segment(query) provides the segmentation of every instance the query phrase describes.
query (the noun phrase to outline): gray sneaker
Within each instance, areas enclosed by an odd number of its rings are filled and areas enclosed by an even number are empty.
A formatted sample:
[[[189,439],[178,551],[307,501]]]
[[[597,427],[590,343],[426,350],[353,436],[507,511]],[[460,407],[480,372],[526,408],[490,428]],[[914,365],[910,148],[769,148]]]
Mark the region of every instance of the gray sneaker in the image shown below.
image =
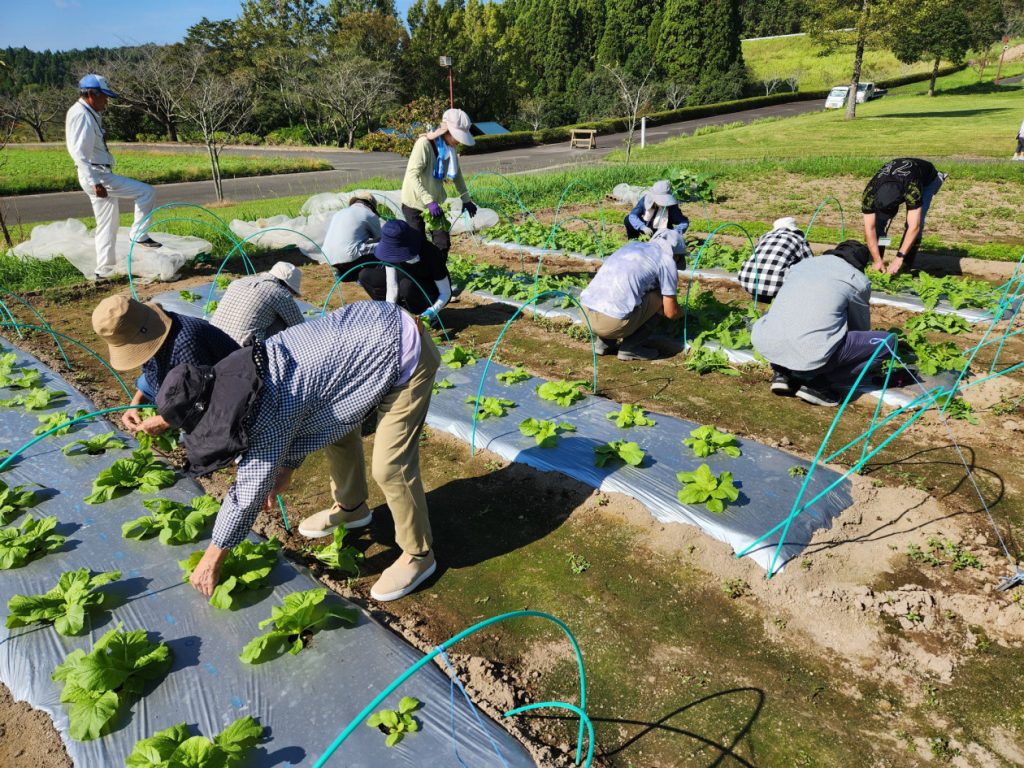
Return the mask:
[[[627,347],[623,345],[618,351],[617,358],[622,361],[641,361],[654,360],[659,358],[660,354],[658,350],[653,348],[637,345]]]

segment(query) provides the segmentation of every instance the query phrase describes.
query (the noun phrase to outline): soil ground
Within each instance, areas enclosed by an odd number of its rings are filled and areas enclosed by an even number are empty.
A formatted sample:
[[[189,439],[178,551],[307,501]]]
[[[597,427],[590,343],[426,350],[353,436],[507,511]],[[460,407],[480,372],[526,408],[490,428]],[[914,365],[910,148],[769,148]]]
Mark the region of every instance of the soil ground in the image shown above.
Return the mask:
[[[1024,551],[1019,471],[1024,384],[1010,376],[967,391],[981,423],[941,422],[930,413],[901,434],[853,480],[854,503],[830,530],[819,531],[803,557],[769,582],[759,568],[690,526],[658,524],[638,502],[514,464],[428,429],[421,452],[439,563],[438,575],[413,597],[383,606],[369,599],[369,586],[396,554],[387,507],[371,483],[375,520],[352,541],[366,556],[359,576],[348,578],[310,562],[320,579],[426,650],[482,618],[521,608],[549,611],[566,621],[580,639],[588,671],[588,709],[597,730],[596,764],[607,766],[897,766],[935,764],[994,766],[1024,764],[1024,712],[1013,694],[1024,654],[1024,602],[992,588],[1009,568],[953,445],[955,437],[1012,554]],[[765,369],[744,369],[737,377],[697,376],[675,355],[648,364],[600,360],[599,394],[721,428],[811,459],[836,412],[769,395]],[[577,700],[578,682],[565,639],[538,625],[521,621],[475,636],[458,647],[454,660],[469,689],[493,716],[528,700]],[[591,353],[559,325],[522,319],[511,326],[498,356],[547,378],[580,378],[588,374]],[[101,297],[127,289],[117,285],[56,289],[28,297],[58,330],[95,345],[88,316]],[[485,355],[513,311],[463,295],[444,314],[454,341]],[[531,747],[540,765],[568,765],[576,727],[558,714],[518,719],[510,728]],[[330,503],[321,457],[313,455],[298,472],[286,500],[292,525]],[[98,363],[72,352],[77,369],[67,377],[101,406],[125,401]],[[865,430],[875,406],[858,401],[836,427],[835,446]],[[454,252],[519,269],[520,256],[462,238]],[[301,537],[285,531],[278,516],[262,515],[255,529],[283,539],[291,557],[308,563]],[[325,296],[333,279],[325,268],[303,264],[304,292],[312,302]],[[143,297],[207,282],[213,270],[203,268],[176,283],[138,287]],[[34,332],[18,343],[58,368],[50,338]],[[909,315],[893,308],[874,309],[875,326],[901,325]],[[591,271],[594,267],[556,258],[544,261],[551,271]],[[232,475],[221,471],[207,485],[216,495],[226,491]],[[1010,340],[1004,360],[1024,360],[1024,341]],[[954,339],[963,348],[980,338],[981,328]],[[718,298],[744,298],[737,290],[720,284]],[[358,287],[344,286],[345,301],[362,299]],[[278,255],[256,261],[263,269]]]

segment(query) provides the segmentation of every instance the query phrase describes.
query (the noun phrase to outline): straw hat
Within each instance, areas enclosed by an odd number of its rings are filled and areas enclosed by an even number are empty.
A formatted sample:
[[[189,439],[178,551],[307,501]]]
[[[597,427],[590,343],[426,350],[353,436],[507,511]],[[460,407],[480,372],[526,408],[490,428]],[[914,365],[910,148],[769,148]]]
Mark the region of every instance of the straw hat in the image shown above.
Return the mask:
[[[301,273],[299,269],[292,264],[283,261],[275,263],[269,271],[270,275],[276,278],[284,283],[294,295],[301,296]]]
[[[170,332],[172,324],[171,318],[156,303],[143,303],[123,295],[108,297],[99,303],[92,314],[93,329],[108,345],[111,365],[115,370],[124,371],[140,367],[157,353]]]

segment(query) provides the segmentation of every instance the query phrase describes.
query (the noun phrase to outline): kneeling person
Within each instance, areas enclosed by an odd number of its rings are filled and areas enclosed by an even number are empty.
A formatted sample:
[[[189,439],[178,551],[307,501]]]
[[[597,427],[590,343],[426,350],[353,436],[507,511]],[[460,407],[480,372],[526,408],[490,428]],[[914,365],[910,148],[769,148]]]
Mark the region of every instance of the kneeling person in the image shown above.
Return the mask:
[[[218,511],[212,541],[192,575],[191,584],[207,597],[212,593],[229,550],[245,539],[261,508],[272,509],[306,456],[325,447],[335,505],[304,520],[298,530],[309,538],[327,536],[340,524],[352,529],[370,523],[360,424],[374,411],[378,417],[373,449],[372,472],[394,517],[396,540],[403,554],[383,572],[371,590],[372,598],[383,601],[401,598],[426,580],[435,570],[431,531],[419,462],[419,441],[441,355],[430,338],[411,315],[388,303],[356,302],[230,355],[215,366],[182,365],[170,372],[156,400],[160,416],[185,433],[191,475],[202,476],[237,461],[237,477]]]
[[[587,288],[581,293],[580,300],[597,340],[597,353],[604,355],[617,351],[619,360],[650,360],[658,357],[658,351],[642,345],[653,330],[653,320],[660,314],[671,320],[678,315],[678,270],[685,267],[686,246],[682,235],[672,229],[656,232],[649,242],[629,242],[606,259]]]
[[[794,217],[785,217],[775,221],[771,230],[759,239],[751,255],[742,266],[739,273],[739,283],[755,300],[770,303],[778,293],[790,268],[795,264],[813,256],[803,232],[798,228]]]
[[[818,257],[801,261],[790,269],[783,285],[767,313],[754,324],[752,331],[753,346],[772,366],[771,392],[781,395],[794,395],[814,405],[834,406],[838,403],[831,387],[847,385],[860,374],[888,333],[870,330],[870,282],[863,272],[872,257],[864,244],[849,239]],[[884,348],[874,359],[879,365],[891,355]]]

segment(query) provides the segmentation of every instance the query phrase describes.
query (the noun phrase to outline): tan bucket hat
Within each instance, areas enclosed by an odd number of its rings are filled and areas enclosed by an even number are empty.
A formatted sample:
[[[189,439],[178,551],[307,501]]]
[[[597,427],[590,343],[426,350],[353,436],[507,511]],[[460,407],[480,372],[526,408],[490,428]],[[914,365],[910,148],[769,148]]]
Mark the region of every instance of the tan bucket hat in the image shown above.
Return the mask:
[[[291,263],[285,262],[276,262],[269,271],[269,274],[284,283],[295,296],[301,296],[301,271]]]
[[[93,330],[108,344],[111,367],[120,372],[140,367],[155,355],[167,337],[172,327],[171,318],[156,303],[143,303],[126,296],[111,296],[99,302],[92,315]]]

